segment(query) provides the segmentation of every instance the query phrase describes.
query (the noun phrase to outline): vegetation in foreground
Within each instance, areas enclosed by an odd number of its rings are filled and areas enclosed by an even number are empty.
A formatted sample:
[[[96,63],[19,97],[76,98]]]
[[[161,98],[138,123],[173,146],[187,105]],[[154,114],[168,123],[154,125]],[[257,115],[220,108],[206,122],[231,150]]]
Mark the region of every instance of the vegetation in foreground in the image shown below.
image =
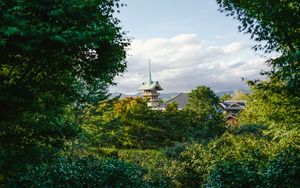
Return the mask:
[[[217,0],[220,10],[236,17],[241,23],[240,30],[250,34],[255,41],[263,41],[264,45],[256,45],[255,50],[263,50],[267,53],[275,51],[280,52],[281,56],[266,63],[273,69],[266,73],[268,81],[249,82],[251,93],[246,96],[247,108],[239,115],[240,125],[235,127],[226,125],[221,115],[214,110],[219,100],[208,87],[201,86],[192,91],[188,107],[183,111],[178,111],[175,104],[171,104],[164,112],[150,110],[142,98],[134,98],[106,100],[106,86],[112,82],[113,77],[125,69],[125,49],[129,42],[118,25],[118,20],[113,17],[113,13],[121,4],[117,1],[94,0],[88,1],[47,1],[0,1],[0,39],[1,59],[0,80],[0,185],[7,187],[243,187],[300,187],[300,137],[299,56],[300,42],[298,21],[300,13],[297,0],[276,2],[270,1],[253,1]]]

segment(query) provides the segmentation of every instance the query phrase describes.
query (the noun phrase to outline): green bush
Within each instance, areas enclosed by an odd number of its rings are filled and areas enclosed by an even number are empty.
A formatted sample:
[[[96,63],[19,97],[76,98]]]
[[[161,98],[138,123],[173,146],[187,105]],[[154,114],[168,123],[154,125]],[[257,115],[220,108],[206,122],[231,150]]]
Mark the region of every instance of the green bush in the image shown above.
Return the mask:
[[[205,186],[212,187],[230,187],[235,188],[242,187],[240,188],[252,187],[256,187],[260,185],[261,185],[261,176],[259,176],[258,170],[256,165],[254,161],[219,161],[215,166],[210,174],[208,178],[208,182]]]
[[[10,179],[6,183],[6,187],[76,187],[131,187],[148,187],[148,185],[143,179],[145,171],[138,166],[114,159],[101,159],[93,157],[87,157],[83,158],[61,158],[55,163],[50,165],[30,166],[27,173],[22,176]]]
[[[152,187],[174,187],[171,177],[168,174],[168,170],[171,162],[166,156],[163,151],[159,150],[149,150],[129,149],[125,149],[103,148],[89,148],[89,151],[84,154],[87,155],[92,155],[100,157],[111,158],[116,158],[120,160],[134,165],[139,166],[144,170],[144,174],[143,178],[146,183]]]
[[[239,135],[245,136],[248,135],[252,135],[258,137],[262,137],[263,135],[263,131],[267,129],[268,128],[264,125],[258,124],[243,124],[245,125],[241,125],[237,130],[236,133]]]
[[[182,143],[178,142],[179,143],[175,143],[175,145],[171,147],[168,147],[164,148],[163,153],[168,157],[172,159],[176,159],[179,158],[180,154],[185,151],[186,151],[187,147],[187,144]]]
[[[174,187],[171,177],[168,174],[168,170],[171,162],[164,154],[164,153],[158,150],[120,150],[118,154],[119,159],[128,162],[139,165],[140,166],[147,171],[146,175],[144,177],[148,184],[149,184],[154,187]]]
[[[93,147],[110,147],[124,149],[158,149],[168,146],[172,146],[176,143],[185,141],[191,138],[192,128],[190,122],[190,118],[186,112],[182,111],[158,111],[152,110],[147,105],[147,101],[142,98],[139,97],[135,98],[126,98],[118,100],[110,100],[102,101],[95,105],[92,105],[86,108],[82,117],[83,121],[81,126],[83,129],[83,141]]]
[[[300,187],[300,149],[295,147],[289,147],[281,151],[273,157],[271,159],[266,166],[266,168],[263,172],[265,183],[265,187],[296,187]]]
[[[212,161],[212,157],[209,152],[209,151],[204,145],[200,144],[192,144],[187,146],[186,150],[181,153],[176,160],[173,160],[171,165],[168,167],[168,171],[170,176],[175,184],[179,187],[200,187],[204,183],[209,170],[209,166],[210,166]]]

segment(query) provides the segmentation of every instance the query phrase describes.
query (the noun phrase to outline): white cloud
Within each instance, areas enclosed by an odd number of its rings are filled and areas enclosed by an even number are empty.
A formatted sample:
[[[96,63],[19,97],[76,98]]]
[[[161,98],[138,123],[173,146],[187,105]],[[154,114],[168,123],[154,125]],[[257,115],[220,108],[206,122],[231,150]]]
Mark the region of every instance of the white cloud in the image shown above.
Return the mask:
[[[250,46],[241,42],[235,42],[224,45],[209,45],[209,43],[205,43],[195,34],[184,34],[171,38],[155,38],[147,40],[134,40],[131,45],[128,58],[128,69],[123,75],[115,78],[118,85],[110,88],[112,92],[136,93],[141,83],[147,81],[148,77],[148,59],[151,59],[152,71],[152,78],[159,81],[165,92],[180,92],[189,91],[199,85],[207,85],[211,87],[215,90],[240,89],[246,87],[241,80],[242,77],[252,79],[258,76],[260,71],[266,67],[263,64],[265,59],[255,56]]]
[[[239,42],[234,42],[232,43],[231,43],[228,45],[224,47],[223,46],[224,53],[229,54],[235,53],[240,51],[244,49],[244,48],[248,46],[244,44]]]
[[[224,37],[220,35],[215,35],[214,38],[217,39],[223,39]]]

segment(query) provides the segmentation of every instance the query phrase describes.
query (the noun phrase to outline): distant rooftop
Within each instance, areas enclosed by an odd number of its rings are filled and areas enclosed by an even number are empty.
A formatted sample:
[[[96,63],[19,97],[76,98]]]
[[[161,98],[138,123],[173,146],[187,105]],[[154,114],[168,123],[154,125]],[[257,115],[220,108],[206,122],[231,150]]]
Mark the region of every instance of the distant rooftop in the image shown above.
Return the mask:
[[[238,111],[244,110],[246,106],[246,100],[226,100],[226,101],[219,103],[220,107],[224,110],[229,112]]]
[[[163,90],[161,86],[159,85],[158,81],[153,81],[151,80],[150,84],[149,82],[147,83],[142,83],[142,84],[139,88],[138,90],[152,90],[154,89],[159,90]]]
[[[170,103],[175,102],[177,105],[178,109],[182,109],[185,108],[188,102],[188,97],[189,99],[188,93],[181,93],[179,94],[173,98],[160,105],[159,108],[166,108],[166,106]]]

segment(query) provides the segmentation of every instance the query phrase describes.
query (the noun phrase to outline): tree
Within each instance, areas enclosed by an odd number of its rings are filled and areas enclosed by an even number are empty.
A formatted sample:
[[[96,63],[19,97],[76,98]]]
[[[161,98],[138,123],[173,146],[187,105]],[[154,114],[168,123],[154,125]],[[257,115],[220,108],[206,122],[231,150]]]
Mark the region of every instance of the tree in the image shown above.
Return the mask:
[[[24,174],[18,178],[12,179],[4,187],[64,187],[70,188],[73,187],[126,187],[130,188],[149,187],[149,183],[144,180],[145,170],[138,166],[134,165],[115,159],[106,159],[89,156],[90,157],[68,157],[70,158],[62,157],[60,158],[52,164],[48,166],[43,165],[33,166],[30,167],[28,173]]]
[[[83,111],[87,105],[91,105],[95,104],[100,101],[102,101],[108,98],[109,97],[108,90],[108,84],[100,80],[98,80],[96,85],[92,85],[88,84],[82,80],[79,80],[76,84],[74,88],[75,88],[77,94],[74,98],[75,101],[73,103],[70,107],[71,107],[71,112],[73,115],[75,124],[78,125],[82,123],[82,119],[80,119],[80,118],[83,113]]]
[[[226,93],[220,97],[220,102],[223,102],[227,100],[231,100],[232,98],[230,94]]]
[[[273,52],[278,52],[282,55],[280,57],[268,60],[267,64],[271,66],[272,70],[267,73],[270,77],[279,79],[286,85],[289,92],[297,95],[300,91],[299,89],[300,79],[300,26],[299,22],[300,18],[299,0],[293,0],[274,1],[270,0],[266,1],[254,0],[216,0],[220,7],[220,12],[226,12],[227,16],[232,16],[241,22],[239,29],[242,32],[250,34],[252,39],[261,43],[254,46],[254,50],[263,50],[268,53]]]
[[[92,105],[85,109],[83,117],[82,116],[83,122],[82,127],[86,136],[85,137],[92,146],[124,148],[147,149],[157,148],[174,145],[175,142],[183,142],[189,138],[191,130],[190,119],[186,113],[181,111],[161,111],[151,110],[147,105],[147,100],[139,97],[134,98],[126,98],[118,100],[111,100],[99,102],[97,105]]]
[[[169,112],[174,112],[178,111],[178,104],[175,102],[170,102],[172,103],[168,103],[165,108],[166,108],[166,111]]]
[[[119,119],[115,117],[114,106],[116,98],[112,100],[106,100],[98,102],[98,104],[88,105],[84,110],[81,116],[82,122],[81,126],[83,130],[84,137],[83,143],[85,143],[89,146],[106,147],[112,146],[121,147],[120,138],[122,136],[121,127],[122,126]]]
[[[53,154],[63,147],[64,142],[74,137],[78,129],[73,120],[66,112],[71,104],[89,102],[83,97],[94,92],[98,93],[108,85],[111,84],[114,76],[123,71],[127,65],[124,61],[126,55],[125,48],[129,43],[118,25],[119,21],[113,15],[115,8],[120,6],[118,0],[92,0],[88,1],[82,0],[75,1],[69,0],[59,1],[55,0],[41,1],[37,0],[29,1],[13,1],[5,0],[0,2],[0,125],[0,143],[1,153],[0,172],[6,174],[13,174],[28,163],[35,163],[51,159]],[[98,84],[104,87],[99,88]]]
[[[234,92],[234,93],[232,97],[232,100],[246,100],[247,98],[247,94],[244,93],[244,92],[237,90],[235,91]]]
[[[299,96],[291,96],[283,89],[278,89],[278,91],[274,92],[271,90],[263,90],[258,87],[254,85],[251,88],[251,94],[247,98],[247,103],[246,110],[242,111],[239,118],[242,124],[250,124],[248,123],[266,125],[274,130],[271,131],[280,130],[281,134],[285,134],[287,130],[288,131],[294,128],[299,129],[299,124],[300,120],[299,116],[300,110],[299,106],[300,100]],[[273,84],[269,87],[276,88],[282,88],[283,86],[278,82]]]
[[[198,86],[196,89],[192,90],[189,96],[188,105],[187,103],[186,109],[189,113],[193,120],[193,125],[200,129],[198,133],[200,133],[199,137],[203,139],[214,137],[222,132],[223,128],[223,119],[222,114],[217,111],[219,99],[218,98],[215,94],[209,87],[203,86]]]

